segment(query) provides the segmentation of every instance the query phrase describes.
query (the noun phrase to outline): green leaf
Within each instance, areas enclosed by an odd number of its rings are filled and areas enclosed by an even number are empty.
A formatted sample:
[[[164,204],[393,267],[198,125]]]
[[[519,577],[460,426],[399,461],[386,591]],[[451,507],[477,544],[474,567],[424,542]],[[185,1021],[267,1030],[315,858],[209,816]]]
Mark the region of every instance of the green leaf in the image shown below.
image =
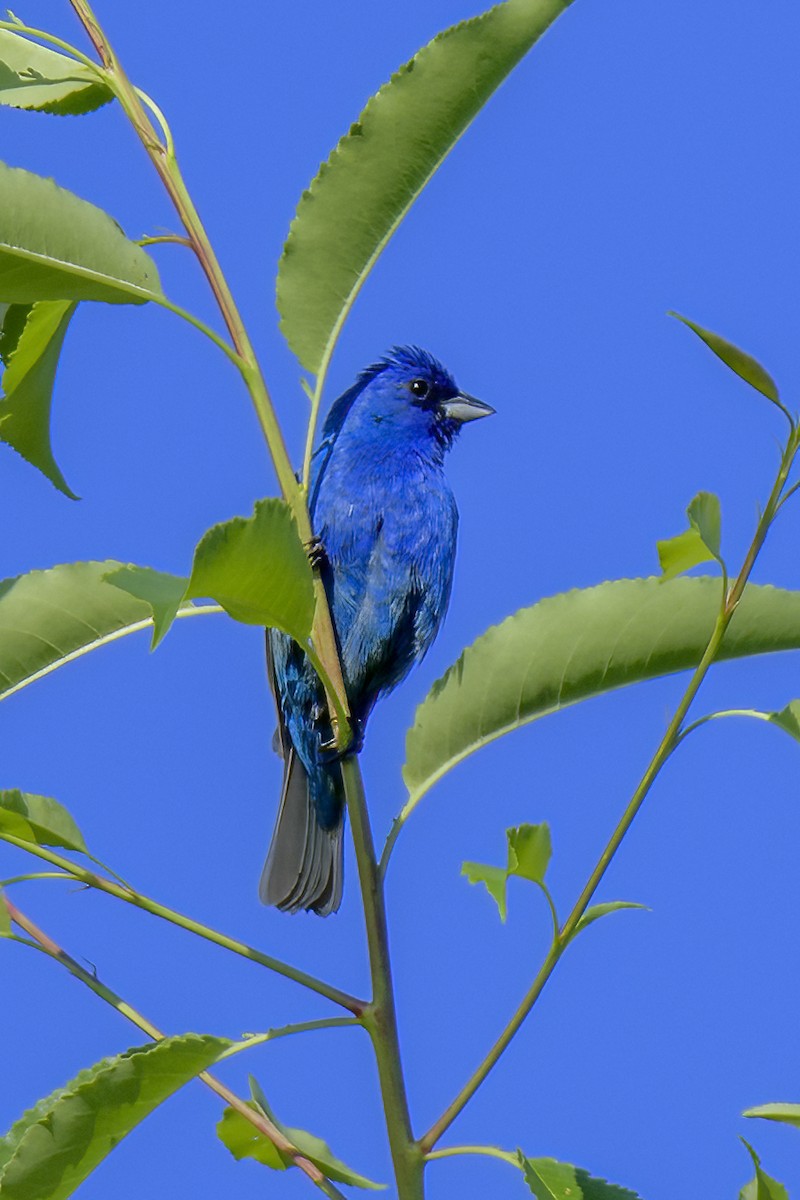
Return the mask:
[[[256,502],[253,518],[233,518],[214,526],[203,536],[196,549],[190,579],[131,565],[107,573],[108,582],[149,603],[154,619],[153,649],[162,640],[185,598],[211,598],[222,606],[234,619],[246,623],[279,628],[304,643],[310,635],[314,611],[313,575],[290,509],[284,501],[272,498]]]
[[[508,869],[467,861],[462,864],[461,872],[471,884],[483,883],[490,894],[497,904],[501,921],[505,922],[507,915],[507,889]]]
[[[40,45],[8,30],[0,30],[0,103],[11,107],[60,115],[81,115],[97,109],[113,99],[113,94],[98,74],[72,58]]]
[[[669,313],[690,328],[731,370],[752,387],[774,403],[780,404],[778,388],[774,380],[757,360],[719,335],[697,324],[676,312]]]
[[[187,595],[191,598],[213,597],[234,619],[242,622],[279,628],[300,642],[306,641],[310,635],[314,613],[313,575],[290,509],[284,501],[275,498],[257,501],[252,518],[236,518],[214,526],[204,535],[196,549]]]
[[[46,178],[0,163],[0,301],[26,304],[38,300],[93,300],[114,303],[142,303],[162,295],[157,269],[151,257],[127,237],[107,213]]]
[[[589,1175],[585,1170],[550,1158],[528,1158],[518,1151],[519,1164],[524,1174],[525,1181],[538,1200],[641,1200],[638,1195],[626,1188]]]
[[[250,1082],[253,1100],[250,1106],[256,1111],[261,1111],[307,1159],[316,1165],[330,1181],[365,1189],[380,1190],[385,1186],[358,1174],[333,1155],[326,1143],[305,1131],[283,1125],[271,1110],[257,1081],[251,1075]],[[268,1140],[240,1114],[234,1110],[227,1108],[217,1126],[217,1134],[236,1159],[251,1158],[273,1169],[284,1170],[290,1165]]]
[[[753,1148],[745,1139],[741,1138],[753,1161],[755,1169],[755,1178],[742,1188],[739,1194],[739,1200],[789,1200],[788,1193],[784,1186],[761,1169],[759,1157]]]
[[[742,1115],[749,1118],[761,1118],[791,1125],[800,1128],[800,1104],[786,1103],[770,1103],[746,1109]]]
[[[507,880],[512,875],[519,876],[544,887],[544,878],[552,852],[549,826],[545,823],[538,825],[527,824],[506,830],[507,844],[507,867],[503,868],[474,862],[463,862],[461,873],[473,884],[482,882],[497,904],[501,920],[505,922],[507,915]]]
[[[800,701],[791,701],[783,710],[769,714],[769,721],[782,729],[800,743]]]
[[[682,578],[663,583],[655,578],[615,581],[545,599],[505,620],[474,642],[434,686],[416,714],[414,725],[407,735],[404,777],[410,796],[406,809],[417,802],[444,774],[480,748],[526,724],[578,702],[619,688],[697,666],[707,645],[719,610],[720,582],[714,577]],[[800,593],[749,584],[728,628],[719,656],[720,660],[800,647]]]
[[[118,1142],[176,1090],[216,1062],[233,1044],[223,1039],[190,1034],[135,1048],[95,1064],[27,1112],[0,1142],[0,1194],[4,1200],[62,1200],[71,1195]]]
[[[155,650],[172,625],[179,610],[184,603],[189,582],[188,578],[168,574],[145,567],[130,564],[108,573],[104,578],[114,586],[147,603],[153,615],[153,633],[150,650]]]
[[[41,846],[55,846],[83,853],[88,853],[83,837],[72,817],[62,805],[52,798],[23,792],[17,789],[0,790],[0,831],[14,836],[24,841]]]
[[[715,494],[701,491],[694,498],[688,506],[687,513],[691,526],[695,528],[700,535],[704,544],[715,559],[719,559],[721,546],[721,510],[719,498]]]
[[[555,19],[567,8],[571,0],[508,0],[486,12],[443,31],[394,74],[370,101],[347,135],[343,137],[300,200],[279,267],[277,297],[283,333],[303,367],[316,374],[329,355],[358,291],[401,221],[451,149],[498,86]]]
[[[104,562],[73,563],[0,581],[0,699],[88,652],[130,633],[151,627],[152,619],[149,606],[105,581],[104,576],[123,564],[111,560]],[[191,610],[193,605],[185,605],[183,611]]]
[[[275,1170],[286,1170],[289,1166],[272,1142],[267,1138],[238,1112],[227,1106],[215,1129],[219,1138],[237,1161],[247,1158],[251,1158]],[[251,1101],[247,1105],[256,1112],[260,1111],[259,1106]]]
[[[26,326],[32,305],[28,304],[0,304],[0,359],[5,367],[7,366],[19,343],[20,338]]]
[[[547,822],[536,825],[527,824],[507,830],[508,852],[508,874],[522,877],[543,885],[546,872],[552,853],[551,835]]]
[[[75,301],[41,301],[28,307],[26,324],[17,337],[14,349],[8,355],[2,382],[4,395],[0,402],[0,438],[46,476],[55,487],[72,499],[78,499],[68,485],[53,456],[50,435],[51,405],[57,365],[66,330],[77,306]],[[9,315],[24,306],[11,305]]]
[[[672,578],[694,566],[713,560],[720,561],[721,519],[719,498],[709,492],[700,492],[691,502],[687,510],[690,526],[688,530],[671,539],[657,542],[657,548],[664,581]]]
[[[589,906],[575,927],[574,936],[594,922],[612,913],[627,909],[636,909],[650,911],[649,907],[641,903],[622,901],[608,901]]]

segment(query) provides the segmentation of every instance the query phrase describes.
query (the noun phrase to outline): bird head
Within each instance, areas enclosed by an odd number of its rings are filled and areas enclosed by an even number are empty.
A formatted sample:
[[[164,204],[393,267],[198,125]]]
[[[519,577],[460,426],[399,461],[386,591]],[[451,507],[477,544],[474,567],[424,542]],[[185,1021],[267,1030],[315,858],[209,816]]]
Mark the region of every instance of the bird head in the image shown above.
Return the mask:
[[[429,447],[437,458],[452,445],[463,424],[494,413],[494,409],[459,389],[452,376],[435,357],[426,351],[414,346],[397,346],[378,362],[361,373],[355,385],[334,403],[326,422],[324,436],[337,436],[346,419],[348,432],[370,440],[379,439],[403,449],[407,446],[423,452]]]

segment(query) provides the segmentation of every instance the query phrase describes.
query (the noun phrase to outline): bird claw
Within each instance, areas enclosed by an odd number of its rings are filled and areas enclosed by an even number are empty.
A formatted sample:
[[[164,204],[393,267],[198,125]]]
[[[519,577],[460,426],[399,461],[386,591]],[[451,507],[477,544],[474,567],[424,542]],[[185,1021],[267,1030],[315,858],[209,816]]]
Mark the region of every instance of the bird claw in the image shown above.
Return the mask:
[[[328,562],[327,554],[322,540],[319,536],[315,535],[305,543],[305,548],[310,565],[313,570],[321,570]]]
[[[360,753],[364,743],[364,729],[361,721],[355,718],[351,718],[351,740],[344,749],[338,749],[335,738],[321,744],[318,759],[321,765],[329,766],[340,763],[346,758]]]

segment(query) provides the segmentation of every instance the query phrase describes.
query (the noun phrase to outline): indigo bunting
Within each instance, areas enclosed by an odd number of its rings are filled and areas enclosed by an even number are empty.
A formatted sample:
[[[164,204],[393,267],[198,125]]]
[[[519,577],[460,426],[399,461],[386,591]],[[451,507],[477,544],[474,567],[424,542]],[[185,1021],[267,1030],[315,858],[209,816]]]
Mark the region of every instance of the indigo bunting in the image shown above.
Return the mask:
[[[309,481],[309,508],[313,529],[320,545],[320,567],[331,610],[358,750],[366,721],[377,699],[392,690],[427,652],[443,620],[450,596],[455,556],[458,512],[443,470],[444,458],[464,423],[494,413],[493,408],[459,391],[451,375],[431,354],[415,347],[395,347],[385,358],[361,372],[353,386],[334,402],[324,425]],[[322,686],[299,646],[281,632],[267,630],[268,671],[278,711],[275,747],[285,760],[279,812],[259,888],[262,901],[293,913],[304,908],[325,916],[338,909],[342,895],[344,800],[341,770],[328,746],[333,733]]]

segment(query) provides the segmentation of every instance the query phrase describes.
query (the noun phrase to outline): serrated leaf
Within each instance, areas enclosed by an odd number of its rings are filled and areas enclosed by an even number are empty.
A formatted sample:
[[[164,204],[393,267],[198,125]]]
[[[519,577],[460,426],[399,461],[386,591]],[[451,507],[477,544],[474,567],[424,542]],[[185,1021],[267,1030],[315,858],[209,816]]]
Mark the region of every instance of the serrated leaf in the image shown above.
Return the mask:
[[[212,527],[197,545],[187,595],[193,599],[212,597],[235,619],[247,623],[278,628],[303,643],[310,635],[314,613],[313,575],[288,504],[281,500],[267,499],[256,502],[252,518],[235,518]]]
[[[171,627],[184,601],[189,582],[188,578],[160,572],[150,568],[129,564],[109,572],[105,577],[108,582],[148,604],[153,614],[153,633],[150,650],[155,650]]]
[[[304,368],[318,373],[367,275],[414,201],[496,88],[554,20],[568,7],[570,0],[508,0],[486,12],[443,31],[394,74],[370,101],[348,134],[343,137],[300,200],[279,265],[277,299],[283,333]]]
[[[62,188],[51,180],[0,162],[0,302],[29,303],[39,300],[93,300],[114,303],[142,303],[163,295],[155,262],[141,247],[129,240],[111,217],[101,209]]]
[[[744,1111],[742,1115],[749,1118],[760,1118],[787,1124],[800,1128],[800,1104],[788,1103],[770,1103],[753,1107]]]
[[[522,877],[537,883],[543,884],[552,853],[551,835],[547,822],[536,825],[524,824],[518,827],[507,830],[508,854],[508,874]]]
[[[11,107],[59,115],[81,115],[97,109],[113,99],[113,93],[95,72],[75,60],[8,30],[0,30],[0,103]]]
[[[45,475],[55,487],[72,499],[78,498],[68,485],[53,456],[50,433],[52,396],[60,353],[68,326],[77,306],[75,301],[41,301],[27,307],[27,318],[23,329],[16,335],[14,348],[4,356],[7,365],[2,380],[3,396],[0,400],[0,438]],[[24,306],[12,305],[8,310],[14,322],[15,312]]]
[[[576,935],[592,923],[610,914],[627,909],[636,909],[650,911],[647,905],[635,902],[617,901],[608,901],[599,903],[589,906],[575,927],[574,935]]]
[[[682,578],[663,583],[656,578],[615,581],[545,599],[507,619],[475,641],[433,687],[416,714],[414,725],[407,735],[404,777],[410,796],[407,806],[416,803],[444,774],[474,752],[509,732],[575,703],[621,687],[696,667],[707,645],[719,610],[720,582],[714,577]],[[718,658],[724,660],[800,646],[800,593],[749,584],[727,630]]]
[[[290,1143],[321,1170],[331,1181],[365,1189],[382,1190],[385,1185],[377,1183],[355,1172],[339,1159],[334,1156],[325,1142],[304,1130],[282,1125],[269,1106],[262,1090],[255,1079],[251,1075],[250,1082],[253,1098],[251,1107],[264,1113],[284,1135]],[[284,1170],[290,1165],[268,1140],[236,1111],[228,1108],[217,1126],[217,1134],[237,1160],[250,1157],[273,1169]]]
[[[26,325],[32,306],[28,304],[0,304],[0,320],[2,327],[0,331],[0,361],[7,367],[11,357],[19,344],[19,340]]]
[[[72,563],[0,581],[0,699],[83,654],[128,634],[150,627],[152,620],[150,606],[106,582],[104,575],[124,565],[109,559],[105,562]]]
[[[528,1158],[518,1150],[519,1165],[524,1174],[525,1181],[538,1200],[641,1200],[638,1194],[620,1186],[590,1175],[583,1169],[549,1158]]]
[[[776,383],[765,369],[757,360],[735,345],[717,334],[701,326],[676,312],[669,313],[689,328],[736,374],[752,387],[774,403],[779,405],[779,393]]]
[[[713,560],[720,560],[721,523],[721,511],[718,497],[708,492],[700,492],[692,501],[686,510],[691,528],[673,538],[657,542],[657,549],[664,582],[697,565]]]
[[[471,884],[480,883],[484,884],[489,894],[497,904],[501,921],[505,922],[507,917],[507,885],[508,869],[468,861],[462,864],[461,872]]]
[[[760,1164],[760,1159],[754,1149],[745,1139],[740,1138],[751,1157],[755,1168],[755,1178],[742,1188],[739,1194],[739,1200],[789,1200],[788,1192],[783,1185],[763,1171]]]
[[[59,847],[83,853],[88,853],[83,837],[75,822],[64,806],[52,798],[24,792],[17,789],[0,790],[0,831],[10,834],[24,841],[41,846]]]
[[[800,743],[800,701],[791,701],[783,710],[769,714],[770,722],[787,732],[791,737]]]
[[[26,1113],[0,1142],[0,1194],[4,1200],[65,1200],[124,1137],[170,1095],[215,1062],[233,1046],[228,1040],[190,1034],[135,1048],[94,1065]]]

